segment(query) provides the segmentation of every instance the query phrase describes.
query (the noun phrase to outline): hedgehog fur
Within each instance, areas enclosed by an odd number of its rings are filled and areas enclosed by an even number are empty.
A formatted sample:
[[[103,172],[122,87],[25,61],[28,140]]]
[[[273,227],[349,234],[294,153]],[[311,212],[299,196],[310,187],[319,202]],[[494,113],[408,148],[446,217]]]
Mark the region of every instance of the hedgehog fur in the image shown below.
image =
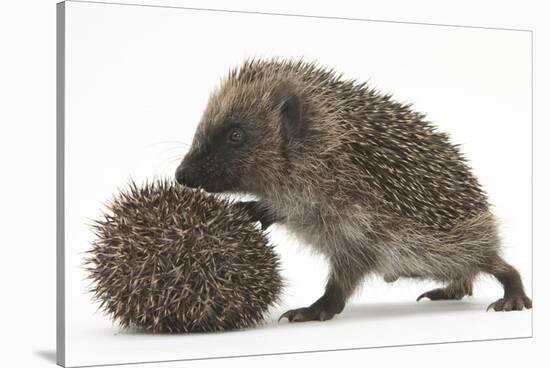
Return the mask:
[[[91,289],[101,308],[123,327],[131,327],[159,333],[200,332],[239,329],[254,326],[262,321],[269,307],[277,302],[282,285],[279,269],[279,260],[265,234],[256,228],[248,213],[224,199],[177,185],[165,180],[154,180],[139,186],[132,182],[127,190],[120,191],[107,206],[102,218],[92,225],[96,236],[85,262],[92,284]]]
[[[458,299],[472,292],[472,282],[481,271],[493,275],[504,285],[506,297],[493,306],[495,310],[521,309],[532,305],[524,292],[519,273],[502,259],[500,236],[487,196],[457,145],[452,143],[448,135],[438,130],[423,114],[362,82],[345,78],[334,70],[301,60],[260,59],[247,61],[231,71],[211,95],[195,134],[191,148],[178,168],[177,181],[221,192],[230,191],[252,194],[259,199],[258,206],[282,223],[304,243],[310,245],[329,260],[330,272],[324,296],[309,307],[290,311],[289,320],[330,319],[344,308],[345,302],[365,277],[372,274],[384,275],[387,280],[408,277],[431,279],[446,283],[447,287],[426,296],[432,299]],[[234,129],[244,142],[238,145],[222,140]]]

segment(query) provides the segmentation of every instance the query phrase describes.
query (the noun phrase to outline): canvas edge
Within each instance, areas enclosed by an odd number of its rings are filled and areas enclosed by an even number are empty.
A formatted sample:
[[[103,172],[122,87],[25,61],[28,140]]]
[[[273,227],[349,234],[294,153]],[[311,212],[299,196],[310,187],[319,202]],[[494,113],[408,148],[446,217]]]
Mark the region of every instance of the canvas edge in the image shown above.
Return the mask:
[[[64,183],[65,173],[65,89],[65,2],[56,3],[56,363],[61,366],[65,366],[66,357],[65,346],[65,258],[65,187]]]
[[[66,361],[65,276],[65,106],[66,28],[66,3],[89,3],[103,5],[146,6],[134,3],[121,3],[101,1],[73,0],[66,0],[56,4],[56,217],[57,273],[56,304],[57,321],[56,348],[56,364],[65,367]],[[533,185],[534,181],[533,140],[534,128],[533,105],[534,101],[533,90],[533,30],[529,29],[496,28],[476,26],[422,23],[367,19],[321,16],[260,12],[250,12],[242,10],[191,8],[180,6],[168,6],[153,5],[149,7],[183,9],[205,11],[260,14],[286,16],[309,17],[324,19],[358,20],[363,21],[412,24],[430,26],[459,27],[465,28],[486,29],[498,31],[512,31],[527,32],[530,38],[531,68],[531,110],[530,128],[531,132],[531,264],[531,296],[534,297],[533,252],[533,198],[534,194]],[[533,314],[531,314],[531,334],[527,336],[520,336],[490,339],[445,341],[443,342],[350,348],[336,349],[295,351],[276,353],[203,357],[184,359],[121,363],[105,364],[106,365],[163,363],[235,358],[269,356],[292,354],[345,351],[374,349],[392,347],[401,347],[475,342],[529,339],[534,337]]]

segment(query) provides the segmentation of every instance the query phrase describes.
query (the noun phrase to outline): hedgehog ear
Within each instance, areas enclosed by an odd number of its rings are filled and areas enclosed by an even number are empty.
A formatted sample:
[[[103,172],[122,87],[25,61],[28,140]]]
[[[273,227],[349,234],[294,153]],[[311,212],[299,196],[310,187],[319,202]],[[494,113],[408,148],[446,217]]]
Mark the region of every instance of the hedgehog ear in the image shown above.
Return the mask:
[[[288,138],[293,138],[298,136],[302,131],[302,104],[300,99],[297,95],[293,93],[289,93],[281,96],[279,101],[278,109],[281,116],[281,121],[283,126],[283,130]]]

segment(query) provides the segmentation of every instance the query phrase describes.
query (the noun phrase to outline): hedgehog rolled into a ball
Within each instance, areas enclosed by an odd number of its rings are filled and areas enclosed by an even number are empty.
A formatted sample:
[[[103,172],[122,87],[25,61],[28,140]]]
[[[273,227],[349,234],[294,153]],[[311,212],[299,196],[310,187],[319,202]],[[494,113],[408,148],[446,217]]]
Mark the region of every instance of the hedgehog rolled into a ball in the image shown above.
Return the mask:
[[[250,327],[262,321],[269,307],[277,302],[282,283],[279,271],[279,261],[264,233],[256,228],[249,215],[243,208],[228,201],[200,191],[194,191],[167,181],[154,181],[139,187],[134,183],[114,197],[103,217],[93,225],[96,236],[86,262],[93,293],[101,308],[123,327],[133,327],[154,332],[196,332],[217,331]]]

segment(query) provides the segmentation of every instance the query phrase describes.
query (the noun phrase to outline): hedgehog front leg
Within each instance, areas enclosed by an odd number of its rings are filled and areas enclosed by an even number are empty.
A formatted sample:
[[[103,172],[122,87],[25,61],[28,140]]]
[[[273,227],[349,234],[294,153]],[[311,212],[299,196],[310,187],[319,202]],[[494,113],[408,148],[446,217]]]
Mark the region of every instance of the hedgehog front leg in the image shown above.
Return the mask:
[[[329,320],[333,318],[335,314],[339,314],[344,309],[347,299],[352,293],[362,276],[364,272],[355,272],[350,268],[346,268],[341,265],[337,267],[332,266],[331,274],[327,283],[324,294],[315,302],[308,307],[289,310],[280,316],[279,321],[284,318],[287,318],[289,322],[301,322],[317,320],[322,321]]]
[[[238,206],[236,207],[243,209],[249,213],[253,221],[259,221],[261,224],[262,230],[264,230],[274,223],[283,221],[284,219],[277,215],[266,205],[259,201],[246,201],[244,202],[238,202],[233,205]]]

